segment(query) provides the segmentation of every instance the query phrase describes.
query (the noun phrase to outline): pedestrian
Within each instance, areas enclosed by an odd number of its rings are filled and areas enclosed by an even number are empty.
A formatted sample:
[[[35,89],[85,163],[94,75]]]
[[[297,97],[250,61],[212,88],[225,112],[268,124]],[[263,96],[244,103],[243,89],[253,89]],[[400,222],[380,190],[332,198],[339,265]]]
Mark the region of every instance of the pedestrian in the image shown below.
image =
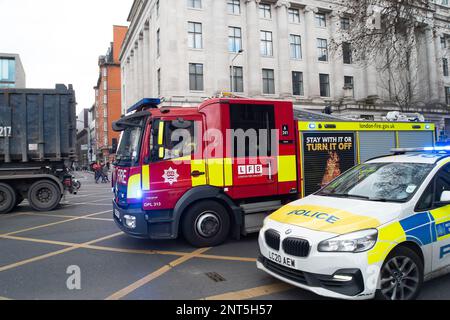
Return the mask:
[[[102,176],[102,183],[109,183],[109,179],[108,177],[109,171],[107,165],[103,165],[102,168],[101,172]]]
[[[92,168],[94,170],[95,176],[95,183],[98,184],[98,182],[101,176],[101,167],[99,163],[98,162],[94,164]]]

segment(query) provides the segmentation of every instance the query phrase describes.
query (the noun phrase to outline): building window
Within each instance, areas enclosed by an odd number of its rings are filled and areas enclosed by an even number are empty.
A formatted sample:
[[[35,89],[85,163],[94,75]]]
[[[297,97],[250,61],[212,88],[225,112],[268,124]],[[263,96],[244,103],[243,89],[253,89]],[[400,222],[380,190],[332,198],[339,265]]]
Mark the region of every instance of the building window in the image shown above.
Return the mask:
[[[103,89],[104,91],[108,90],[108,82],[107,81],[103,81]]]
[[[302,57],[301,38],[301,36],[291,34],[290,37],[290,44],[291,58],[294,59],[301,59]]]
[[[354,78],[351,76],[345,76],[344,79],[344,89],[351,89],[352,91],[352,96],[354,96]]]
[[[292,77],[293,91],[293,95],[298,96],[304,96],[304,91],[303,74],[302,72],[298,72],[294,71],[293,73],[292,71]]]
[[[228,13],[231,14],[236,14],[236,15],[240,14],[240,0],[228,0]]]
[[[352,64],[352,51],[351,44],[346,42],[345,41],[342,45],[343,55],[343,63],[346,64]]]
[[[340,20],[341,24],[341,29],[344,30],[349,30],[350,28],[350,18],[346,17],[342,17]]]
[[[202,1],[200,0],[187,0],[188,6],[190,8],[195,8],[197,9],[202,8]]]
[[[274,70],[272,69],[264,69],[262,70],[263,86],[263,93],[266,94],[275,94],[275,87]]]
[[[442,49],[446,49],[447,48],[447,44],[446,37],[444,37],[444,36],[440,38],[441,47]]]
[[[5,59],[0,59],[0,81],[10,82],[14,82],[15,80],[15,59],[7,58]]]
[[[271,5],[269,4],[260,3],[259,6],[259,8],[260,18],[269,19],[271,19],[272,15],[271,10]]]
[[[299,9],[291,8],[288,11],[288,18],[290,23],[300,23],[300,13]]]
[[[447,105],[450,105],[450,87],[445,87],[445,91],[446,101]]]
[[[242,33],[241,28],[235,27],[229,27],[229,51],[232,52],[239,52],[242,48]]]
[[[190,22],[188,24],[188,42],[189,48],[197,49],[201,49],[202,47],[202,23]]]
[[[273,56],[273,47],[272,32],[268,31],[261,31],[261,55],[266,56]]]
[[[107,104],[108,103],[108,99],[107,95],[104,95],[103,98],[103,104]]]
[[[108,72],[106,67],[105,67],[102,69],[103,73],[103,77],[107,77]]]
[[[316,22],[316,26],[319,27],[326,27],[326,15],[323,13],[316,13],[315,18]]]
[[[319,61],[326,62],[328,61],[328,47],[327,40],[325,39],[317,39],[318,58]]]
[[[157,84],[158,96],[161,96],[161,69],[158,69],[157,74]]]
[[[244,92],[243,72],[243,67],[233,67],[234,71],[234,74],[232,74],[233,71],[230,67],[230,80],[232,91],[233,92],[240,92],[240,93]]]
[[[320,96],[323,97],[330,97],[330,79],[328,74],[319,74],[320,82]]]
[[[160,56],[160,29],[157,30],[156,38],[157,46],[156,44],[157,50],[157,56]]]
[[[448,77],[449,75],[449,69],[448,60],[447,58],[443,58],[443,73],[445,77]]]
[[[103,113],[105,119],[106,118],[108,117],[108,111],[106,105],[103,109]]]
[[[189,65],[189,76],[190,90],[193,91],[203,91],[204,89],[204,81],[203,77],[204,75],[203,64],[191,63]]]
[[[448,6],[449,5],[449,1],[447,0],[441,0],[441,4],[445,6]]]

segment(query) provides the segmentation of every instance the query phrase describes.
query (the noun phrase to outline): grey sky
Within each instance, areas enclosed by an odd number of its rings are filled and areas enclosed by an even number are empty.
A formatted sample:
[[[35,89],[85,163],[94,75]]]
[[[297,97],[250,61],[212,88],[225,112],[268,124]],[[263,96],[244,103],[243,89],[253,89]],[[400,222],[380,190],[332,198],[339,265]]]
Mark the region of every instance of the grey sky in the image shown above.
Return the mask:
[[[129,0],[0,0],[0,52],[20,54],[25,70],[27,78],[27,87],[38,88],[54,88],[55,83],[73,84],[77,94],[78,110],[91,107],[94,102],[94,93],[93,88],[96,83],[98,72],[97,60],[99,55],[104,55],[113,37],[112,30],[113,25],[127,25],[126,20],[133,1]]]

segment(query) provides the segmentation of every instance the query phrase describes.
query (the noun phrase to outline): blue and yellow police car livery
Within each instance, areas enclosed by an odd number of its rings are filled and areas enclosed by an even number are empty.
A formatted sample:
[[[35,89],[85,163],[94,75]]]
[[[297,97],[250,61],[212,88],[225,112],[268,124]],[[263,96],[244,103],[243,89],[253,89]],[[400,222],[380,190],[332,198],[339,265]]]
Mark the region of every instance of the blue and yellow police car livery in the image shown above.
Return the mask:
[[[324,296],[345,299],[368,299],[376,297],[392,300],[408,300],[417,298],[424,281],[450,271],[450,148],[428,148],[417,150],[395,150],[396,155],[375,159],[350,170],[313,195],[285,206],[267,218],[259,238],[261,256],[258,260],[258,268],[281,280]]]

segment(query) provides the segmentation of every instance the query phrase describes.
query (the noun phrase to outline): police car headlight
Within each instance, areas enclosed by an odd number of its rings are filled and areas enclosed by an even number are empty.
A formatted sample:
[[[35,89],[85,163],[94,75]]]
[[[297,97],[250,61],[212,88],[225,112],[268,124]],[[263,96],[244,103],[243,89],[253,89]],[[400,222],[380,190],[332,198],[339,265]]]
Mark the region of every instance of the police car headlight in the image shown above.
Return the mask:
[[[375,245],[378,239],[378,230],[374,229],[360,231],[340,236],[321,242],[318,247],[318,252],[343,252],[358,253],[367,251],[372,249]]]

